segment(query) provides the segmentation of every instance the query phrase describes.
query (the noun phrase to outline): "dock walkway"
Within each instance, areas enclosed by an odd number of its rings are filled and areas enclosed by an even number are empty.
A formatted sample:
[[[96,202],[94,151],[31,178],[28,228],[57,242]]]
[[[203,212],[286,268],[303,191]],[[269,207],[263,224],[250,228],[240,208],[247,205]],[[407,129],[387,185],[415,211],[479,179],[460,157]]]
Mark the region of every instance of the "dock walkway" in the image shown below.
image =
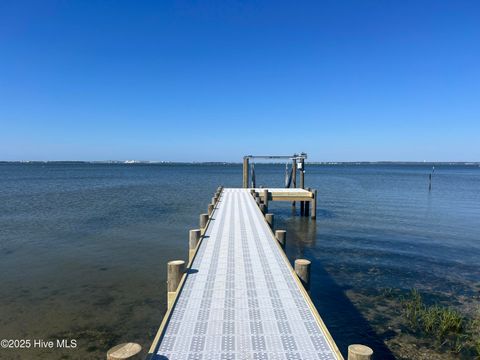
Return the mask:
[[[334,342],[298,278],[248,189],[223,189],[187,274],[178,291],[175,302],[167,314],[151,349],[150,359],[209,359],[343,359]]]

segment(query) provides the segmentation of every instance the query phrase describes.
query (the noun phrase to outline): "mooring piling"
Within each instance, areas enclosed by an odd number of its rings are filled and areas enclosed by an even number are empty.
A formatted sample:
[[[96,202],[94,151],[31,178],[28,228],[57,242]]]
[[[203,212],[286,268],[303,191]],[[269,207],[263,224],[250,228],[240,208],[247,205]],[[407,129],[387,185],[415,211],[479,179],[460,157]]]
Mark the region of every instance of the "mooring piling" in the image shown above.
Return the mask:
[[[177,289],[180,282],[185,271],[185,260],[174,260],[167,263],[167,305],[169,310],[173,304]]]
[[[274,214],[268,213],[266,215],[265,213],[265,218],[268,224],[273,231],[274,227]]]
[[[268,189],[264,189],[263,192],[263,202],[268,208],[269,198],[269,194]]]
[[[280,245],[281,245],[282,249],[285,249],[286,243],[286,230],[276,230],[275,232],[275,236]]]
[[[139,359],[139,354],[142,349],[141,345],[136,343],[128,342],[130,343],[125,343],[117,345],[110,349],[107,353],[107,360],[116,360]]]
[[[260,209],[264,215],[265,214],[267,214],[265,213],[269,210],[268,209],[265,204],[260,204]]]
[[[310,273],[311,263],[309,260],[303,259],[296,259],[294,265],[295,272],[301,281],[307,291],[310,287]]]
[[[199,225],[202,232],[204,232],[205,229],[207,225],[209,217],[208,213],[204,213],[200,215],[199,220]]]
[[[190,263],[194,256],[199,242],[201,237],[201,230],[199,229],[193,229],[189,231],[189,261]]]
[[[348,360],[370,360],[373,354],[373,350],[369,347],[364,345],[358,344],[353,344],[348,346]]]
[[[312,200],[311,215],[311,219],[316,219],[317,209],[317,190],[313,190],[312,193]]]

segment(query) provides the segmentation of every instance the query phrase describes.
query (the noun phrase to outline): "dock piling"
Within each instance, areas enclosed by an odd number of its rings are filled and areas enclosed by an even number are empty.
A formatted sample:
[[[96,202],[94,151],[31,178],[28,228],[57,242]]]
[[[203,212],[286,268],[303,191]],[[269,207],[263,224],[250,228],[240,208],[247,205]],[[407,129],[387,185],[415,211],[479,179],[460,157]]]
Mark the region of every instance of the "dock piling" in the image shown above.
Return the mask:
[[[286,230],[276,230],[275,232],[275,236],[280,245],[281,245],[282,249],[285,249],[286,243]]]
[[[312,193],[313,197],[312,198],[311,218],[312,219],[316,219],[317,207],[317,190],[313,190]]]
[[[263,190],[263,202],[268,208],[268,206],[269,198],[268,200],[269,194],[268,189],[264,189],[266,190]]]
[[[199,229],[194,229],[189,231],[189,262],[192,260],[201,237],[201,230]]]
[[[373,350],[369,347],[364,345],[357,344],[353,344],[348,346],[348,360],[370,360],[373,354]]]
[[[297,275],[300,279],[306,290],[310,289],[310,275],[311,261],[304,259],[296,259],[295,261],[294,268]]]
[[[213,212],[214,207],[214,203],[212,203],[208,205],[208,215],[211,216]]]
[[[110,349],[107,353],[107,360],[117,360],[134,359],[139,359],[139,357],[136,357],[140,352],[142,348],[139,344],[130,342],[129,343],[125,343],[117,345]]]
[[[265,214],[267,214],[265,213],[269,210],[268,209],[265,204],[260,204],[260,209],[264,215]]]
[[[304,208],[304,214],[307,218],[310,214],[310,201],[305,201]],[[311,188],[307,188],[307,191],[311,192]]]
[[[270,213],[266,213],[268,214],[265,214],[265,218],[268,224],[273,231],[274,225],[274,215]]]
[[[205,229],[208,221],[209,216],[208,213],[203,213],[205,214],[201,214],[199,218],[199,224],[202,231]]]
[[[173,302],[178,286],[185,271],[185,261],[181,260],[174,260],[169,262],[168,261],[167,270],[167,303],[169,310],[173,304]]]

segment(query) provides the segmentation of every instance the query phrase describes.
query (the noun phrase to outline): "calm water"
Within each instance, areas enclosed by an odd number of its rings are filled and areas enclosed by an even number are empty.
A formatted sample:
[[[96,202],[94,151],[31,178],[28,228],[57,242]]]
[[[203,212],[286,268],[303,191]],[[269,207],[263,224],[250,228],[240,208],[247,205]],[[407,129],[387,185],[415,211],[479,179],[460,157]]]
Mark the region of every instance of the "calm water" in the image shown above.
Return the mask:
[[[77,339],[78,348],[67,350],[0,350],[0,358],[22,359],[34,357],[50,359],[103,358],[108,347],[123,341],[136,341],[148,348],[165,312],[166,304],[166,261],[176,258],[186,258],[188,230],[197,226],[198,216],[206,207],[219,184],[236,187],[241,185],[241,167],[236,165],[115,165],[90,164],[0,164],[0,339]],[[275,203],[272,207],[277,217],[277,228],[287,228],[289,234],[287,252],[290,259],[301,256],[313,260],[312,298],[342,351],[350,343],[359,342],[372,345],[383,358],[392,358],[394,351],[383,344],[388,338],[382,314],[386,311],[375,303],[384,288],[406,290],[416,287],[438,301],[467,310],[479,300],[480,288],[480,168],[463,166],[436,166],[432,192],[428,191],[429,166],[379,165],[372,166],[339,165],[335,166],[307,166],[306,185],[318,189],[319,201],[317,222],[293,216],[291,204]],[[257,166],[257,185],[282,186],[284,175],[282,166]]]

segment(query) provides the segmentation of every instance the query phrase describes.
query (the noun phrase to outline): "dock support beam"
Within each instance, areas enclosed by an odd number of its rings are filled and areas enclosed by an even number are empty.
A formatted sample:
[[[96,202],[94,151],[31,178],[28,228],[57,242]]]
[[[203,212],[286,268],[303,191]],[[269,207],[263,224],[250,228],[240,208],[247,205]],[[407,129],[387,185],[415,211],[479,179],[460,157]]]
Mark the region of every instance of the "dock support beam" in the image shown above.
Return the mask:
[[[192,260],[201,237],[201,230],[199,229],[194,229],[189,231],[189,263]]]
[[[286,230],[276,230],[275,232],[275,236],[280,245],[281,245],[282,249],[285,249],[286,243]]]
[[[274,225],[274,215],[269,213],[267,214],[265,214],[265,218],[268,224],[273,231]]]
[[[108,350],[107,355],[107,360],[115,360],[136,359],[140,359],[135,355],[139,354],[142,348],[138,343],[126,343],[120,344]]]
[[[373,355],[373,350],[369,347],[363,345],[357,344],[353,344],[348,346],[348,360],[370,360],[372,355]]]
[[[167,267],[167,305],[169,310],[173,304],[178,287],[179,284],[185,271],[185,261],[180,260],[169,261]]]
[[[294,265],[295,271],[297,275],[300,279],[306,290],[309,290],[310,286],[310,271],[311,263],[309,260],[303,259],[296,259]]]
[[[248,169],[249,171],[249,159],[248,157],[244,157],[243,162],[243,188],[248,188],[249,176]]]

